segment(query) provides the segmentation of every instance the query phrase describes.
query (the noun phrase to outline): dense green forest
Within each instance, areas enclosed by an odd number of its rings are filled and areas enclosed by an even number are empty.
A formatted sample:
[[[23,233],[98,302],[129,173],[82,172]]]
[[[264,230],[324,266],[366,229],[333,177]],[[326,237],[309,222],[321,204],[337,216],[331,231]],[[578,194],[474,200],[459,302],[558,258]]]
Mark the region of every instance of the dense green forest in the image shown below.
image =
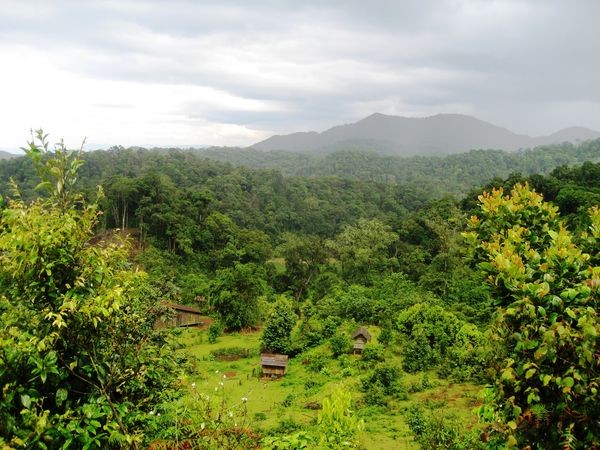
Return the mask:
[[[557,145],[549,145],[521,151],[509,152],[498,150],[473,150],[469,152],[441,157],[397,157],[356,150],[348,150],[322,155],[295,153],[280,151],[263,152],[250,149],[206,149],[197,153],[208,158],[243,166],[275,169],[289,176],[338,176],[343,178],[402,184],[408,183],[423,187],[437,195],[448,193],[462,195],[474,186],[478,186],[494,178],[505,178],[512,173],[533,174],[547,174],[557,166],[580,164],[586,161],[598,162],[600,158],[600,139],[575,145],[567,143]]]
[[[275,152],[115,149],[79,154],[60,146],[50,151],[41,135],[27,150],[28,157],[0,161],[0,195],[4,198],[0,232],[0,311],[3,327],[0,333],[0,443],[11,448],[242,448],[361,448],[362,426],[357,414],[399,414],[420,448],[594,448],[600,445],[599,406],[598,304],[600,227],[600,141],[540,148],[516,153],[477,151],[441,158],[393,158],[348,151],[320,157]],[[261,349],[284,353],[299,361],[305,360],[315,376],[331,376],[333,360],[341,380],[359,379],[350,389],[355,395],[339,392],[319,401],[320,412],[306,433],[299,424],[266,428],[227,422],[207,403],[185,406],[181,380],[204,371],[203,362],[174,349],[178,343],[172,332],[152,330],[154,319],[164,313],[164,301],[196,306],[215,321],[207,335],[214,343],[222,334],[259,329]],[[487,386],[475,420],[437,420],[434,408],[417,402],[408,407],[399,406],[413,392],[427,391],[430,378]],[[361,358],[350,359],[348,330],[363,324],[378,330],[377,343],[369,344]],[[403,377],[420,376],[420,384],[409,388]]]

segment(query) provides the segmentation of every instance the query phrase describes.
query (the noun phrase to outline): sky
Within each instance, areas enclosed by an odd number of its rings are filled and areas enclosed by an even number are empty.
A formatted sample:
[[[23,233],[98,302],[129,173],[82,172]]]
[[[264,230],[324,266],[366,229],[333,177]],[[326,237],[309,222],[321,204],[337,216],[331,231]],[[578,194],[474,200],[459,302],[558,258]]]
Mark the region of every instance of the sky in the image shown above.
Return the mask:
[[[56,140],[63,138],[69,147],[77,147],[86,136],[88,149],[115,145],[168,146],[208,145],[248,146],[272,135],[311,130],[322,131],[335,125],[357,121],[375,112],[414,117],[445,113],[469,114],[520,133],[541,136],[574,125],[600,130],[600,4],[595,0],[531,0],[527,1],[461,0],[350,0],[126,1],[66,1],[0,0],[0,149],[11,150],[26,144],[32,129],[42,128]]]

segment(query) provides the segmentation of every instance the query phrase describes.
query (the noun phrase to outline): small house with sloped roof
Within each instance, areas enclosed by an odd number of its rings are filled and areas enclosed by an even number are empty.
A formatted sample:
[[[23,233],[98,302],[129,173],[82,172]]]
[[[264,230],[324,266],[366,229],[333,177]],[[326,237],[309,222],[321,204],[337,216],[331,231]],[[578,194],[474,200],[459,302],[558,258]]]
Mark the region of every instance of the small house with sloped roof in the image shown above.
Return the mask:
[[[353,349],[353,354],[362,354],[364,347],[367,343],[371,341],[371,335],[366,328],[361,326],[354,334],[353,332],[352,338],[354,342]]]
[[[288,362],[288,356],[286,355],[263,353],[260,357],[262,376],[266,377],[277,378],[281,377],[285,375]]]
[[[163,304],[167,309],[167,313],[157,319],[154,326],[155,328],[178,327],[199,326],[205,323],[201,320],[202,314],[200,310],[190,306],[171,303]]]

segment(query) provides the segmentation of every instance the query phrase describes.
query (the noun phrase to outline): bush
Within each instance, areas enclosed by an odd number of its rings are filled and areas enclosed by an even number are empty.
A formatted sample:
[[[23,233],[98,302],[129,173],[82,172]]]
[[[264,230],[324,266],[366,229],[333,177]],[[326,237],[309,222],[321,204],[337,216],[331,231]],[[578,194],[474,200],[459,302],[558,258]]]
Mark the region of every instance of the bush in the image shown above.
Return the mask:
[[[491,328],[493,340],[500,344],[494,356],[494,399],[484,408],[492,408],[488,418],[496,426],[503,423],[505,435],[510,445],[523,447],[534,441],[539,448],[597,448],[600,444],[600,393],[598,387],[598,341],[600,334],[600,306],[598,292],[600,273],[598,258],[600,251],[600,209],[597,205],[589,210],[589,230],[571,232],[567,222],[559,217],[557,208],[525,185],[516,184],[508,196],[501,189],[480,195],[481,217],[472,217],[470,224],[472,232],[465,234],[482,271],[493,287],[498,313]]]
[[[262,412],[256,412],[254,415],[254,420],[257,421],[264,421],[268,418],[267,417],[266,413]]]
[[[440,371],[440,375],[445,376],[456,382],[474,381],[475,382],[483,382],[485,377],[485,369],[488,364],[490,350],[486,344],[486,340],[484,334],[477,329],[477,327],[471,324],[466,324],[461,327],[456,336],[455,342],[447,351],[445,362],[442,366]]]
[[[322,332],[323,338],[329,338],[333,336],[337,330],[341,323],[340,318],[331,316],[324,319],[323,322]]]
[[[231,361],[239,359],[248,358],[254,355],[254,351],[251,349],[239,347],[225,347],[218,349],[212,350],[210,353],[215,359]]]
[[[412,393],[421,392],[434,386],[430,380],[429,376],[427,372],[423,373],[423,374],[421,379],[415,382],[411,383],[407,386],[407,392]]]
[[[381,332],[378,338],[378,342],[385,347],[389,345],[393,338],[393,335],[391,323],[387,322],[385,322],[381,330]]]
[[[209,343],[213,344],[217,342],[218,336],[219,338],[222,334],[223,329],[222,325],[220,321],[215,321],[209,326],[208,331],[208,339]]]
[[[365,401],[370,405],[385,405],[388,400],[384,397],[400,393],[403,389],[400,383],[401,379],[401,373],[399,368],[390,364],[381,363],[374,368],[366,377],[361,380],[362,389],[365,394]]]
[[[348,336],[342,332],[339,332],[330,338],[329,344],[333,357],[337,358],[350,352],[352,348],[352,343]]]
[[[319,353],[315,353],[309,356],[309,360],[308,369],[313,372],[317,373],[322,371],[327,365],[330,359],[328,355],[324,353],[320,352]]]
[[[465,424],[460,423],[455,417],[447,417],[437,409],[435,413],[427,413],[421,405],[412,405],[407,410],[405,414],[405,420],[411,431],[415,437],[415,441],[424,449],[472,450],[488,448],[484,443],[479,440],[477,433],[473,432],[465,432]]]
[[[458,331],[462,324],[454,314],[447,312],[440,306],[418,303],[399,314],[397,322],[398,330],[403,339],[402,355],[404,369],[409,372],[414,372],[431,368],[439,364],[445,355],[448,348],[453,345]]]
[[[401,379],[401,370],[396,366],[391,364],[381,363],[374,368],[367,377],[362,380],[363,388],[367,388],[376,383],[380,383],[384,389],[387,396],[397,391],[400,387],[399,383]]]
[[[156,305],[165,300],[147,284],[145,273],[132,270],[127,258],[128,246],[117,235],[99,245],[95,239],[99,214],[97,205],[87,205],[82,196],[74,193],[75,175],[83,160],[60,144],[50,153],[42,131],[37,134],[40,145],[32,142],[26,151],[42,179],[39,188],[48,188],[48,196],[26,204],[19,198],[8,203],[0,212],[0,371],[0,448],[56,448],[64,444],[73,448],[144,447],[142,440],[151,433],[154,419],[149,413],[159,403],[177,396],[174,384],[179,361],[168,339],[170,331],[155,333],[152,327],[159,314]]]
[[[292,405],[294,400],[296,396],[292,393],[289,393],[282,402],[282,406],[286,407],[286,408]]]
[[[386,390],[378,380],[374,383],[369,385],[365,392],[364,400],[367,405],[374,406],[387,406]]]
[[[361,357],[363,361],[368,362],[381,362],[385,361],[384,350],[383,346],[378,344],[367,344],[364,348]]]
[[[342,369],[349,368],[353,365],[353,361],[349,355],[347,354],[343,354],[345,355],[341,355],[338,359],[338,363]]]
[[[317,417],[319,445],[314,448],[337,450],[337,449],[360,448],[360,439],[364,424],[353,414],[350,394],[339,389],[334,392],[330,398],[325,398],[322,403],[322,408]]]

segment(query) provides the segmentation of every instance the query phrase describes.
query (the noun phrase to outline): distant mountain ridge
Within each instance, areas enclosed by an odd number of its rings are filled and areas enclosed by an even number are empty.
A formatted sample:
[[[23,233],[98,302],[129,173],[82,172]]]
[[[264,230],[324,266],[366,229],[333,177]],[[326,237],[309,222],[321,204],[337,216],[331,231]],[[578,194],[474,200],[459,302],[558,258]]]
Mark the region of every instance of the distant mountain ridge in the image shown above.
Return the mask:
[[[519,134],[468,115],[454,114],[440,114],[423,118],[411,118],[375,113],[355,123],[337,126],[320,133],[314,131],[293,133],[288,135],[275,135],[250,147],[262,151],[283,150],[297,152],[328,153],[340,150],[368,150],[396,156],[424,156],[445,155],[464,152],[474,149],[496,149],[509,151],[556,143],[584,141],[599,138],[600,132],[580,127],[567,128],[547,136],[535,137]]]
[[[0,160],[4,159],[15,158],[13,157],[23,156],[21,155],[20,155],[4,151],[0,150]]]

